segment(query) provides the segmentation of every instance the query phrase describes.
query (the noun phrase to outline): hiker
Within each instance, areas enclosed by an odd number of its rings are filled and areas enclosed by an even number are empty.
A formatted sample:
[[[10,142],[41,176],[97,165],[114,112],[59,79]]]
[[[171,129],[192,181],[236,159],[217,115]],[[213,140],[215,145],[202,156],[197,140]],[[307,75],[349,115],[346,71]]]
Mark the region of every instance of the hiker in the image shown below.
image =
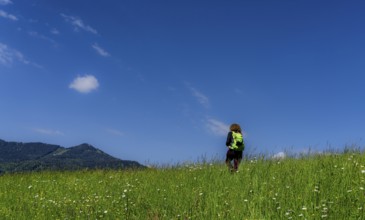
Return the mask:
[[[238,170],[239,165],[242,159],[243,152],[244,148],[244,145],[241,128],[239,124],[232,124],[230,127],[230,131],[227,136],[226,145],[228,149],[226,156],[226,163],[228,167],[231,172],[237,172]],[[232,159],[233,161],[233,166],[232,163]]]

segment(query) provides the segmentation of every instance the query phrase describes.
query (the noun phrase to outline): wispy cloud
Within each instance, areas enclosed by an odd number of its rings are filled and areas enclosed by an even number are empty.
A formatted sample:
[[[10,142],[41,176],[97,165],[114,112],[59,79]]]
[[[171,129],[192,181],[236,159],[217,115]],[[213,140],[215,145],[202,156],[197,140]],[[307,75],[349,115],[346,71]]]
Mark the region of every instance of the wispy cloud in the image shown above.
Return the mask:
[[[19,55],[23,57],[21,53],[15,50],[8,47],[7,45],[0,43],[0,63],[4,65],[8,65],[12,63],[14,59],[14,58],[19,59],[20,59]]]
[[[177,89],[173,86],[169,86],[168,85],[167,90],[173,92],[177,91]]]
[[[61,13],[61,15],[65,20],[67,22],[73,25],[75,31],[79,31],[77,30],[81,29],[88,32],[95,34],[97,34],[97,31],[93,28],[90,26],[85,24],[80,18],[68,15]]]
[[[118,136],[125,136],[124,132],[114,129],[106,129],[107,132],[113,135]]]
[[[15,21],[19,20],[18,19],[17,17],[2,10],[0,10],[0,17],[1,17]]]
[[[44,135],[58,136],[62,136],[65,135],[61,132],[57,130],[46,129],[40,128],[34,128],[33,131]]]
[[[218,136],[223,136],[227,135],[227,134],[229,130],[229,125],[225,124],[225,123],[220,121],[216,119],[210,118],[209,117],[206,121],[206,127],[208,130],[209,131]]]
[[[226,136],[229,131],[229,127],[231,126],[219,120],[212,118],[207,118],[209,119],[205,120],[205,125],[208,130],[209,131],[214,134],[218,136]],[[242,134],[244,138],[247,138],[248,134],[243,130],[242,129]]]
[[[104,57],[107,57],[111,55],[107,52],[107,51],[102,48],[96,43],[95,42],[92,46],[93,49],[97,51],[98,54]]]
[[[191,93],[197,100],[200,104],[206,108],[210,107],[209,106],[209,98],[205,95],[193,87],[188,83],[186,83],[187,86]]]
[[[10,0],[0,0],[0,5],[6,5],[14,3]]]
[[[28,34],[33,37],[43,40],[47,41],[53,44],[56,44],[56,41],[51,38],[50,38],[39,33],[35,31],[29,31]]]
[[[7,66],[9,66],[15,62],[16,61],[23,63],[23,64],[32,65],[38,68],[42,68],[43,67],[35,63],[28,61],[21,52],[12,48],[5,44],[1,43],[0,44],[0,64]]]
[[[60,33],[58,29],[54,28],[53,27],[50,31],[51,33],[55,35],[59,35]]]
[[[94,76],[90,75],[87,75],[83,76],[79,76],[73,80],[73,81],[69,86],[69,88],[73,89],[81,93],[85,93],[85,94],[97,89],[99,87],[99,83],[97,79]]]
[[[286,156],[285,152],[279,152],[275,154],[272,156],[272,159],[284,159]]]
[[[236,93],[240,95],[244,94],[242,90],[237,88],[234,89],[235,93]]]

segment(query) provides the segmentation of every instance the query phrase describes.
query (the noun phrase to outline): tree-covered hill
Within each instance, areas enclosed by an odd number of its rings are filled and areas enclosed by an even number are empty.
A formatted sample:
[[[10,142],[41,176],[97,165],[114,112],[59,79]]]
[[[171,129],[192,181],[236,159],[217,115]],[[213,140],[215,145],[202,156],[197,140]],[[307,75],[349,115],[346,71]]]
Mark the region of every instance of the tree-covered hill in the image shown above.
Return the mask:
[[[88,144],[83,144],[68,148],[63,147],[56,145],[41,143],[31,143],[11,142],[7,142],[3,140],[0,140],[0,172],[16,172],[29,171],[52,170],[72,170],[90,168],[90,169],[101,168],[115,169],[136,168],[143,168],[144,166],[135,161],[123,160],[113,157],[98,149]]]

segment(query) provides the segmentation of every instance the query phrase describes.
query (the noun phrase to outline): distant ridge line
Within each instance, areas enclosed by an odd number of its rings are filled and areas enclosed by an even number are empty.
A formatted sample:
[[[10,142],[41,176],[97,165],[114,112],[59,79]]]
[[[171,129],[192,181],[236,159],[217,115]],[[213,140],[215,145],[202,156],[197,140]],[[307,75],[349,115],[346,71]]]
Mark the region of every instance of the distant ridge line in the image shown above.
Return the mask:
[[[0,139],[0,173],[15,172],[37,171],[50,170],[68,170],[91,169],[134,169],[147,168],[136,161],[118,159],[89,144],[85,143],[75,146],[67,148],[57,145],[49,144],[38,142],[31,142],[27,143],[19,142],[8,142]]]

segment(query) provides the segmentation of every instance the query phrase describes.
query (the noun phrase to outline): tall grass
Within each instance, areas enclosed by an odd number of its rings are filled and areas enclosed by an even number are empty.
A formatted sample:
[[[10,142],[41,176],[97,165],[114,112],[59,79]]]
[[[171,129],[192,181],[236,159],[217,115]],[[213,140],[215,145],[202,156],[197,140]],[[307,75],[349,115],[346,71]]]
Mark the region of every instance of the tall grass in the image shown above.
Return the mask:
[[[365,219],[364,211],[365,197],[364,193],[365,183],[365,154],[349,152],[341,154],[318,155],[298,158],[288,158],[280,160],[256,159],[246,159],[241,165],[238,173],[231,174],[223,163],[211,163],[184,165],[172,168],[151,169],[136,171],[104,171],[48,172],[17,174],[8,174],[0,177],[0,219],[140,219],[300,219]]]

